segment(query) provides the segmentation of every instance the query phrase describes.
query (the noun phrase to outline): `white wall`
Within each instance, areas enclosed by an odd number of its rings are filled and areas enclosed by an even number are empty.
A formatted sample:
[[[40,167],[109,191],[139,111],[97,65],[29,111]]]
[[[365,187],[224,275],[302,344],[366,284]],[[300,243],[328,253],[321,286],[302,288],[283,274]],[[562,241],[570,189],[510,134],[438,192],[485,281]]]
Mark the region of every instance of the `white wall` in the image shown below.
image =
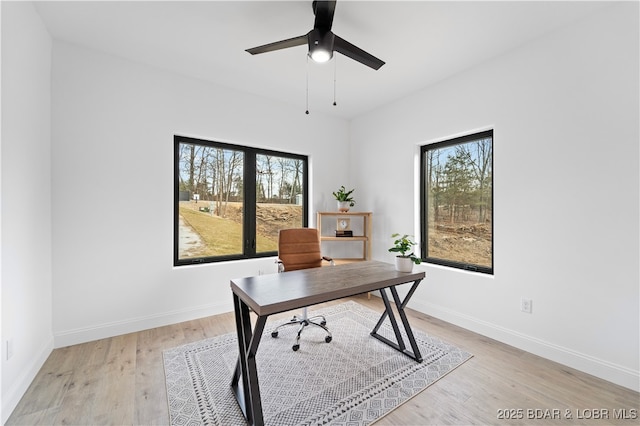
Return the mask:
[[[352,124],[351,155],[362,159],[352,165],[351,180],[374,213],[374,258],[393,261],[387,250],[392,232],[420,233],[409,225],[417,221],[415,194],[417,183],[412,166],[419,145],[483,128],[494,127],[494,277],[425,264],[427,277],[409,306],[638,391],[639,383],[639,276],[638,272],[639,122],[639,62],[638,3],[616,4],[595,16],[451,78],[403,100],[356,119]],[[522,313],[519,309],[521,295],[533,299],[533,314]]]
[[[259,270],[276,272],[273,258],[173,268],[173,135],[179,134],[309,155],[311,164],[311,224],[315,223],[315,211],[332,207],[331,192],[346,180],[347,159],[334,156],[338,148],[348,144],[348,122],[315,114],[305,115],[303,110],[169,73],[61,42],[54,42],[52,81],[53,93],[52,114],[52,183],[54,331],[56,347],[233,310],[229,282],[232,278],[257,274]]]
[[[330,193],[342,184],[357,188],[358,210],[374,210],[374,258],[391,261],[388,234],[406,231],[417,218],[414,212],[413,157],[419,144],[489,126],[495,128],[495,277],[424,265],[428,278],[414,297],[412,307],[635,389],[638,385],[638,256],[638,3],[617,5],[595,17],[454,77],[402,101],[348,123],[316,115],[305,116],[300,110],[62,43],[52,43],[31,3],[2,2],[2,101],[0,267],[2,283],[2,422],[6,419],[53,346],[60,346],[230,310],[229,279],[274,267],[270,259],[176,268],[172,268],[172,142],[175,133],[301,153],[311,155],[313,211],[334,209]],[[363,160],[349,163],[333,154],[351,142],[351,155]],[[534,299],[533,315],[518,312],[520,296]],[[12,339],[15,355],[7,362],[4,341]]]
[[[51,184],[51,160],[50,139],[51,117],[51,38],[31,3],[2,2],[2,70],[1,193],[1,254],[2,382],[1,391],[3,424],[53,348],[52,319]],[[7,361],[7,341],[11,342],[13,356]]]

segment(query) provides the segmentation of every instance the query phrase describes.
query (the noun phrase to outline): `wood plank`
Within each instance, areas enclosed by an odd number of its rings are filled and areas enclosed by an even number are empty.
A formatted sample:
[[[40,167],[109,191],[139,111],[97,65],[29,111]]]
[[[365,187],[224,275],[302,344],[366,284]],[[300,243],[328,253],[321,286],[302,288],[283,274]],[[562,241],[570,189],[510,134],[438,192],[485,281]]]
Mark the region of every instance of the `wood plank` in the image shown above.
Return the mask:
[[[473,358],[379,421],[375,425],[486,424],[498,425],[565,424],[589,424],[636,425],[638,419],[614,419],[613,410],[625,409],[627,414],[640,413],[640,395],[633,391],[520,350],[407,308],[407,314],[413,327],[446,341],[474,354]],[[219,315],[103,340],[54,350],[8,420],[7,425],[122,424],[149,425],[165,425],[169,423],[162,357],[162,351],[195,340],[235,331],[233,313]],[[574,419],[545,420],[527,419],[498,419],[498,409],[569,409]],[[605,420],[576,419],[577,410],[609,409],[610,418]],[[368,299],[363,295],[351,299],[379,312],[385,308],[378,297]],[[136,360],[131,362],[131,348],[134,343]],[[112,378],[103,380],[98,376],[111,372]],[[281,313],[273,318],[287,318],[290,313]],[[135,369],[135,381],[126,373]],[[339,300],[321,305],[326,306],[343,302]]]
[[[335,217],[342,216],[371,216],[373,212],[358,212],[354,211],[344,212],[338,212],[332,211],[330,212],[318,212],[319,215],[330,216],[337,216]]]
[[[338,241],[343,242],[352,241],[356,241],[363,242],[361,241],[366,241],[369,239],[365,236],[361,236],[343,237],[327,236],[321,237],[322,242],[323,241]],[[363,258],[365,257],[363,254]]]
[[[396,271],[394,266],[385,262],[373,261],[367,261],[338,265],[331,267],[309,269],[235,279],[231,280],[231,289],[236,294],[255,312],[261,316],[287,311],[373,291],[390,286],[421,280],[426,276],[424,272],[403,273]]]
[[[14,411],[14,415],[28,418],[33,415],[34,419],[39,417],[40,415],[47,416],[54,412],[62,405],[65,395],[73,385],[73,373],[76,359],[85,357],[85,354],[81,353],[86,347],[86,345],[77,345],[72,347],[67,347],[54,350],[48,358],[23,397],[21,402]]]
[[[102,339],[86,345],[89,349],[87,356],[79,361],[73,373],[73,381],[64,398],[64,402],[55,419],[62,424],[132,424],[134,411],[133,394],[135,390],[136,350],[137,334],[128,334],[108,339]]]
[[[151,425],[166,424],[169,415],[167,402],[166,388],[164,384],[164,373],[163,362],[162,351],[188,342],[184,335],[183,323],[169,326],[147,330],[138,333],[135,390],[135,420],[134,424],[143,425]]]

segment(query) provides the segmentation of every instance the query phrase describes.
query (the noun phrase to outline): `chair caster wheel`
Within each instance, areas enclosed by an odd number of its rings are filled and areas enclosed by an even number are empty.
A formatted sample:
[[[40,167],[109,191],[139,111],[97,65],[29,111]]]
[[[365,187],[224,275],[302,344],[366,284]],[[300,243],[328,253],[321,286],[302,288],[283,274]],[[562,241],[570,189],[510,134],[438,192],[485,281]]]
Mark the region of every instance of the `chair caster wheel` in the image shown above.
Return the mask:
[[[326,336],[325,338],[325,342],[328,343],[332,341],[332,336]]]
[[[278,337],[278,333],[279,332],[275,331],[271,333],[271,337],[273,338],[277,338]]]
[[[299,347],[300,347],[299,344],[296,344],[292,346],[292,350],[294,351],[298,351]]]

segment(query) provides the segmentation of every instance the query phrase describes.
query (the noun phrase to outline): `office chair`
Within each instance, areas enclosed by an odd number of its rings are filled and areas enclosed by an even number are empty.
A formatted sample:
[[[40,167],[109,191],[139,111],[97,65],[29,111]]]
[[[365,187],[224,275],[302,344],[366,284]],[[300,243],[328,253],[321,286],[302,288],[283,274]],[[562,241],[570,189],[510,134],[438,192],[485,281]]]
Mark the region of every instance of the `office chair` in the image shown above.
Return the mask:
[[[279,231],[278,254],[278,273],[318,267],[321,267],[323,261],[328,261],[332,267],[335,263],[331,258],[321,255],[321,250],[320,237],[317,229],[311,228],[296,228],[294,229],[284,229]],[[326,318],[323,316],[316,316],[309,318],[307,315],[307,309],[305,306],[301,316],[295,315],[289,322],[282,324],[273,330],[271,334],[273,338],[277,337],[280,328],[292,325],[299,325],[295,343],[292,347],[293,351],[297,351],[300,347],[299,342],[301,334],[305,327],[312,325],[322,328],[327,334],[325,338],[325,342],[329,343],[333,338],[326,325]]]

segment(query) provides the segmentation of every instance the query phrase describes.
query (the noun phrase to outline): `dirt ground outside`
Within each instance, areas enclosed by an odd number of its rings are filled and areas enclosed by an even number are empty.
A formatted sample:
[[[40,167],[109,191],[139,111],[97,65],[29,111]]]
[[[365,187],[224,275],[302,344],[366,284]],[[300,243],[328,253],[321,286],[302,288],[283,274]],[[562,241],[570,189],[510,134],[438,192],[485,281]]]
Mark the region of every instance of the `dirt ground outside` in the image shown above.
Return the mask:
[[[470,224],[437,224],[429,228],[429,256],[432,257],[488,267],[492,267],[492,245],[491,226],[488,224]]]
[[[433,257],[477,265],[491,267],[492,245],[491,228],[490,224],[477,224],[473,223],[459,224],[444,224],[440,223],[429,228],[429,255]],[[278,230],[302,226],[302,207],[298,205],[268,204],[258,204],[257,211],[257,217],[259,240],[263,241],[262,246],[265,250],[274,250],[277,246]],[[206,253],[207,246],[198,236],[198,231],[187,224],[180,229],[181,237],[190,243],[181,251],[180,257],[198,257]],[[243,218],[242,203],[236,202],[229,202],[226,207],[221,218],[228,222],[229,229],[241,227]],[[210,217],[214,216],[211,211],[201,211],[202,208],[211,209],[215,208],[215,204],[207,201],[201,201],[197,203],[190,201],[181,203],[181,208],[188,208]],[[190,235],[188,239],[183,237]]]

